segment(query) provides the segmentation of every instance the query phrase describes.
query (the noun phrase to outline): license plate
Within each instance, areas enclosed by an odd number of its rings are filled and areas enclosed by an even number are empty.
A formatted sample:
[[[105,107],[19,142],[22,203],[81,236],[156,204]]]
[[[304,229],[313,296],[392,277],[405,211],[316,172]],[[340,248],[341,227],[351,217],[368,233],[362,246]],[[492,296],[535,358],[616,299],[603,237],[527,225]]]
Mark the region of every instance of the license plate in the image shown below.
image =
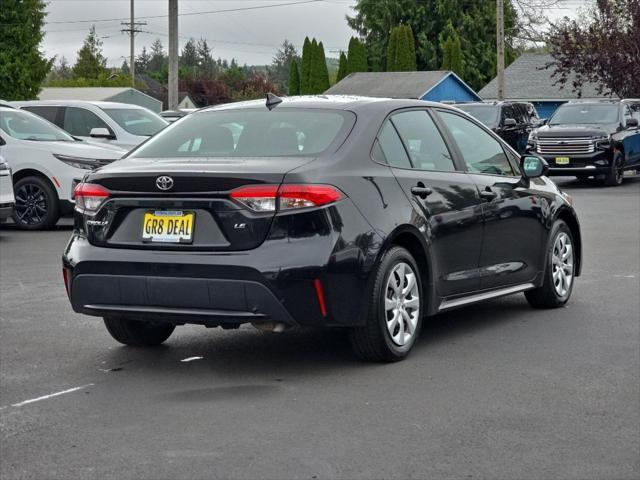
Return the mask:
[[[148,242],[177,243],[192,243],[193,229],[195,214],[191,212],[175,211],[151,211],[145,213],[142,228],[142,240]]]
[[[570,163],[570,158],[568,157],[556,157],[555,159],[555,163],[558,165],[565,165]]]

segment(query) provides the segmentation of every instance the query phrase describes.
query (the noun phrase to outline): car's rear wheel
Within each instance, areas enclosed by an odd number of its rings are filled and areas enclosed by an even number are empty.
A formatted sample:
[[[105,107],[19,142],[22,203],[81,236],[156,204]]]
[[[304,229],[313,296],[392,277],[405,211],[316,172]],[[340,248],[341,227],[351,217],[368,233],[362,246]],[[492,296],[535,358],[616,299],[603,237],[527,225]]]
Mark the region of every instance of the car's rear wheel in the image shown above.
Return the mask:
[[[609,171],[605,177],[604,181],[605,185],[610,186],[618,186],[622,184],[624,175],[624,160],[623,156],[621,152],[617,152],[614,156]]]
[[[353,328],[350,332],[351,344],[357,356],[365,360],[391,362],[400,360],[407,356],[419,335],[422,322],[423,303],[422,286],[419,269],[413,257],[405,248],[393,247],[384,254],[375,272],[370,293],[367,300],[369,304],[365,326]]]
[[[154,346],[159,345],[169,338],[176,326],[168,323],[158,323],[120,318],[113,318],[105,317],[104,320],[106,328],[113,338],[119,342],[131,346]]]
[[[554,225],[552,232],[552,240],[544,276],[544,282],[542,286],[536,289],[525,292],[526,299],[534,308],[556,308],[565,305],[571,296],[575,277],[575,252],[574,241],[570,229],[564,221],[558,220]]]
[[[13,218],[18,228],[29,230],[43,230],[52,228],[59,219],[59,200],[57,194],[51,185],[47,180],[37,176],[28,176],[19,180],[14,184],[15,200],[15,204]]]

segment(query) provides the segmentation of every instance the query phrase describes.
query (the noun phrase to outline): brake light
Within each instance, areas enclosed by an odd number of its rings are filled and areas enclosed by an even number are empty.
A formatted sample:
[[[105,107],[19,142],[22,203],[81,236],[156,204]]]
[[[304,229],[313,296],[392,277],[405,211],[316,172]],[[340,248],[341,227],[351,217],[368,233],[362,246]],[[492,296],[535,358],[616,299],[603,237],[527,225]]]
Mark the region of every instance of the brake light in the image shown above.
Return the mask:
[[[279,187],[275,185],[264,185],[241,187],[231,192],[230,197],[252,210],[258,212],[274,212],[278,210],[287,210],[323,206],[338,201],[345,196],[335,187],[328,185],[306,184],[287,184]]]
[[[76,203],[76,208],[89,212],[96,212],[98,209],[110,195],[108,190],[100,185],[88,183],[79,183],[74,190],[74,196]]]
[[[69,268],[63,267],[62,271],[63,275],[63,278],[67,294],[70,298],[71,277],[71,271]]]

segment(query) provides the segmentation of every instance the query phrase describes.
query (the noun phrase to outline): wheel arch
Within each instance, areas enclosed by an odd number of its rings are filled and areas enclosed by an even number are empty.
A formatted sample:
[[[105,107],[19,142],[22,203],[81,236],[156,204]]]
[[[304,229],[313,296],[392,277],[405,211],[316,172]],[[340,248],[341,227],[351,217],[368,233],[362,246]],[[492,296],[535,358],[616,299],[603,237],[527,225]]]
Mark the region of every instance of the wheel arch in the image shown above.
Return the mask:
[[[56,187],[48,176],[48,175],[38,170],[30,168],[24,168],[13,173],[13,181],[14,185],[20,180],[27,177],[32,176],[40,177],[46,181],[52,187],[53,191],[57,194],[57,189]]]
[[[580,226],[576,214],[566,207],[564,208],[560,208],[556,216],[556,220],[562,220],[566,223],[570,230],[574,241],[576,252],[575,258],[576,260],[575,276],[580,276],[582,269],[582,242]]]
[[[398,246],[406,249],[413,257],[418,265],[422,282],[424,293],[427,299],[427,307],[426,314],[431,315],[437,311],[437,306],[435,294],[433,264],[430,254],[430,249],[424,238],[423,234],[413,225],[402,225],[393,230],[387,237],[380,251],[379,257],[390,248],[394,246]]]

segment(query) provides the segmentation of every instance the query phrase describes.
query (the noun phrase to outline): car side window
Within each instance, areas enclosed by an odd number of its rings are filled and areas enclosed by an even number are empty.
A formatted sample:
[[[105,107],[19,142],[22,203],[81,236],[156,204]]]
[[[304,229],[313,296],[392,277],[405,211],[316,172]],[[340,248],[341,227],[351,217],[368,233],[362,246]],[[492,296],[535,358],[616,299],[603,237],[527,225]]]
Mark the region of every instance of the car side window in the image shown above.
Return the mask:
[[[81,136],[90,136],[90,133],[93,128],[105,128],[112,132],[108,125],[95,114],[87,109],[76,107],[66,107],[64,116],[63,127],[61,127],[72,135]]]
[[[515,108],[511,105],[504,105],[502,108],[502,124],[503,122],[503,125],[505,120],[510,118],[516,120],[517,120],[514,109]]]
[[[638,103],[633,103],[629,104],[631,111],[632,118],[635,118],[640,121],[640,102],[636,102]]]
[[[627,104],[625,104],[623,108],[624,108],[623,114],[624,116],[624,120],[626,123],[626,120],[633,118],[632,112],[629,105]]]
[[[413,110],[395,114],[391,118],[392,123],[394,124],[410,155],[413,168],[418,170],[441,171],[451,172],[456,170],[452,157],[436,125],[430,115],[424,110]]]
[[[388,165],[408,169],[412,167],[408,157],[401,140],[391,122],[387,121],[378,136],[378,144]],[[374,155],[375,153],[375,146],[374,148]]]
[[[59,112],[61,107],[55,106],[27,106],[21,108],[35,114],[59,126]]]
[[[459,115],[444,111],[438,111],[440,116],[450,132],[462,155],[469,172],[496,175],[514,175],[514,171],[500,142],[474,123]]]

